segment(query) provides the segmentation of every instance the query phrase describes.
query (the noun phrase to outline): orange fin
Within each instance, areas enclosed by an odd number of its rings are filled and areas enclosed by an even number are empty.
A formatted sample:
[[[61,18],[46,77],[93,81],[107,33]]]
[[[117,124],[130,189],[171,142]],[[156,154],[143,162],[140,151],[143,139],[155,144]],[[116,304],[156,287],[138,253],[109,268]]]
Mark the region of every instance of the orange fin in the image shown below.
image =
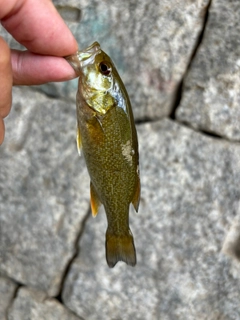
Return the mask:
[[[77,131],[76,138],[77,146],[78,154],[81,155],[81,151],[82,145],[81,135],[80,132],[79,127],[77,127]]]
[[[134,195],[132,201],[132,203],[136,211],[137,213],[138,211],[140,199],[140,194],[141,190],[140,179],[138,175],[138,180]]]
[[[93,217],[96,217],[97,213],[98,215],[98,210],[101,204],[101,201],[100,201],[97,193],[91,181],[90,184],[90,188],[91,204],[91,208]]]
[[[127,264],[133,266],[137,265],[136,264],[136,255],[133,236],[129,228],[128,233],[129,234],[117,235],[110,233],[107,229],[106,238],[106,259],[109,267],[112,268],[115,266],[118,261],[123,261]]]

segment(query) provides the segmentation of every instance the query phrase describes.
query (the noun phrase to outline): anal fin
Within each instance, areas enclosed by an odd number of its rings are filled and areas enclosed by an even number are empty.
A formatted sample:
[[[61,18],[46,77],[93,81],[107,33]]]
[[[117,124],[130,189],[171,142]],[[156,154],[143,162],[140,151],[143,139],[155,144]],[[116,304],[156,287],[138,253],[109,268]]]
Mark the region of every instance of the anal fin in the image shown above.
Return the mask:
[[[132,203],[136,211],[137,213],[138,211],[139,204],[140,200],[140,194],[141,190],[140,179],[138,175],[137,184],[135,190],[134,197],[133,195]]]
[[[101,202],[96,191],[94,186],[93,185],[91,181],[90,184],[90,188],[91,204],[91,209],[93,217],[96,217],[97,213],[98,215],[98,210],[101,205]]]

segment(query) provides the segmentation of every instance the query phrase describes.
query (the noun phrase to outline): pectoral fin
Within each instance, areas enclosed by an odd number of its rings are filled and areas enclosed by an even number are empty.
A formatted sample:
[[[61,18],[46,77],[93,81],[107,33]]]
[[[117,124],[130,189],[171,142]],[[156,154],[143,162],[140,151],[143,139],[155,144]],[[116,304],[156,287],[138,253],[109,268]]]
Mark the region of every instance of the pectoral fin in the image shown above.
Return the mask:
[[[78,154],[81,155],[81,151],[82,145],[81,135],[80,132],[79,127],[77,127],[77,131],[76,138],[77,146]]]
[[[138,179],[137,184],[135,190],[134,197],[133,195],[132,203],[136,211],[137,213],[138,211],[138,210],[140,199],[140,192],[141,190],[140,179],[138,175]]]
[[[97,193],[91,181],[90,184],[90,188],[91,204],[91,209],[93,217],[96,217],[97,213],[98,215],[98,210],[101,204],[101,201],[100,201]]]

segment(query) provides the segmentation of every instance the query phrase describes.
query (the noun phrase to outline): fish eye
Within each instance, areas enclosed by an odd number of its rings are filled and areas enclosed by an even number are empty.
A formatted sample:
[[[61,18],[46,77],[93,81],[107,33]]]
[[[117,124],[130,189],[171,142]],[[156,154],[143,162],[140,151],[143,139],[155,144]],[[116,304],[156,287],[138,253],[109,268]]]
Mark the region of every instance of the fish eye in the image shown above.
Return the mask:
[[[104,75],[109,75],[111,72],[111,66],[106,62],[101,62],[99,65],[100,72]]]

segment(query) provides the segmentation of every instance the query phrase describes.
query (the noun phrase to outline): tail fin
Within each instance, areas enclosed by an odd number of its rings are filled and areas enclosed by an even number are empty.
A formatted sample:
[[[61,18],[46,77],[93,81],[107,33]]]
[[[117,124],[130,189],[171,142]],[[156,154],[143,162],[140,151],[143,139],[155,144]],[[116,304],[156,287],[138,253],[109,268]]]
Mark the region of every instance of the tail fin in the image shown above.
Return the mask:
[[[133,237],[131,232],[129,228],[128,233],[121,235],[116,235],[112,233],[110,233],[107,229],[106,238],[106,258],[109,268],[113,268],[118,261],[123,261],[129,265],[134,266],[136,265],[136,255]]]

